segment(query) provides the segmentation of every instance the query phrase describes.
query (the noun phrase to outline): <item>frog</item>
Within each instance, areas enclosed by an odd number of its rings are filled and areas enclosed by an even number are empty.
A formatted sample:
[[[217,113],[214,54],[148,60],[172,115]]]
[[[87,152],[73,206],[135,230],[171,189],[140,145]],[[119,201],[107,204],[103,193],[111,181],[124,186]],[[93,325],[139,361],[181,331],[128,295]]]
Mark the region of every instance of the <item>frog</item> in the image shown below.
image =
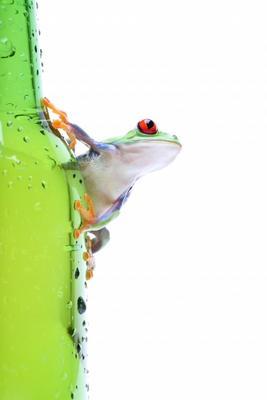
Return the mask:
[[[74,203],[74,209],[80,214],[81,220],[80,226],[74,229],[73,235],[76,240],[81,234],[89,232],[93,237],[87,237],[84,258],[90,265],[88,269],[88,278],[92,277],[90,271],[94,265],[93,256],[107,244],[110,238],[110,232],[105,226],[120,214],[121,209],[129,197],[136,182],[143,176],[167,166],[174,160],[180,151],[182,146],[176,135],[159,130],[155,122],[150,119],[144,119],[138,122],[136,126],[124,135],[112,137],[98,142],[80,127],[68,120],[67,113],[61,110],[45,97],[41,101],[47,119],[50,123],[52,131],[64,141],[61,132],[65,133],[68,138],[67,144],[75,159],[62,165],[65,170],[79,170],[84,180],[86,191],[84,195],[85,207],[79,198]],[[75,156],[75,147],[79,141],[89,148],[84,154]],[[51,122],[49,115],[50,110],[59,117]]]

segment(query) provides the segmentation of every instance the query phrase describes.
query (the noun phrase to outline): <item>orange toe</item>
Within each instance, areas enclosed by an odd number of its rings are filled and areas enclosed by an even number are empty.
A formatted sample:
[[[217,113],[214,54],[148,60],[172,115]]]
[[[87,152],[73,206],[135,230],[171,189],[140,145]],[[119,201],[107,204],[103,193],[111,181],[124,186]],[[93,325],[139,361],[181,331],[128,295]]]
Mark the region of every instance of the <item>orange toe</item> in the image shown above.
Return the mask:
[[[79,238],[80,234],[80,233],[79,229],[75,229],[73,233],[74,238],[77,239]]]
[[[83,255],[84,262],[85,261],[87,261],[90,257],[88,252],[84,252]]]
[[[71,143],[69,144],[69,148],[72,149],[74,149],[77,143],[77,140],[75,140],[71,141]]]
[[[62,121],[60,120],[55,120],[52,122],[52,126],[57,129],[61,128],[62,126]]]
[[[41,104],[46,107],[48,106],[50,102],[49,101],[45,96],[43,99],[42,97]]]
[[[79,200],[75,200],[74,205],[75,210],[80,210],[82,206],[81,203],[81,201]]]
[[[86,273],[86,280],[90,280],[93,276],[93,271],[91,270],[87,270]]]

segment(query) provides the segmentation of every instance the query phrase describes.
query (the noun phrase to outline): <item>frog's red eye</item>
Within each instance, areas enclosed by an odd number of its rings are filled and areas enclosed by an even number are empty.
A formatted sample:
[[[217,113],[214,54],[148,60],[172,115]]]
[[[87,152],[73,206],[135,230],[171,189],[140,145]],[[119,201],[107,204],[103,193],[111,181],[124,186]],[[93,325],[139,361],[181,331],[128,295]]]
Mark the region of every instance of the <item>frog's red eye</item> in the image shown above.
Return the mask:
[[[137,126],[140,132],[144,133],[145,134],[153,134],[157,133],[158,130],[156,125],[152,120],[148,119],[143,119],[145,120],[140,121]]]

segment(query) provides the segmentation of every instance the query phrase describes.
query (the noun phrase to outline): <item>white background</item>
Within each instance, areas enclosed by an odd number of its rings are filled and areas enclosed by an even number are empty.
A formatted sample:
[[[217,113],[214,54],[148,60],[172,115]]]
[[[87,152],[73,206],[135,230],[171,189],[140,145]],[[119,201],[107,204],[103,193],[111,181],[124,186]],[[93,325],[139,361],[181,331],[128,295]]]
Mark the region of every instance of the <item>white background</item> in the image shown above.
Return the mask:
[[[59,0],[52,2],[39,0],[45,69],[44,94],[68,113],[71,120],[81,126],[97,139],[127,133],[141,118],[150,117],[156,121],[160,129],[177,134],[184,147],[175,162],[164,170],[146,177],[136,185],[119,218],[110,225],[111,242],[98,256],[95,277],[89,284],[90,339],[89,343],[90,391],[92,400],[162,400],[267,399],[267,393],[267,193],[267,35],[265,1],[183,1],[121,0],[73,1]]]

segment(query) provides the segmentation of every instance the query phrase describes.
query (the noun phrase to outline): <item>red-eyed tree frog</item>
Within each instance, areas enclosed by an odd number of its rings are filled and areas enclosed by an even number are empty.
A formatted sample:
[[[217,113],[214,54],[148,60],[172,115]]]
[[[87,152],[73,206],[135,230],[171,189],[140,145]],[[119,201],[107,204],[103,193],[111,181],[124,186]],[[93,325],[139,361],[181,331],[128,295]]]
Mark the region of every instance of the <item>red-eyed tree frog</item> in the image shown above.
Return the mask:
[[[141,177],[153,171],[163,168],[173,161],[181,149],[181,145],[177,137],[158,130],[156,124],[150,119],[141,120],[135,129],[129,131],[126,135],[105,140],[101,142],[94,140],[83,130],[78,126],[68,121],[66,113],[58,109],[45,97],[42,102],[47,116],[47,108],[59,115],[59,119],[53,121],[51,125],[58,136],[58,129],[64,130],[70,139],[69,148],[74,149],[78,140],[90,148],[85,154],[77,156],[75,161],[64,165],[64,169],[79,169],[84,179],[86,191],[84,198],[88,206],[88,210],[81,204],[80,200],[76,200],[74,206],[81,216],[82,222],[80,227],[74,231],[74,237],[78,238],[80,234],[86,231],[93,232],[94,237],[88,250],[94,253],[102,248],[109,239],[109,231],[104,227],[119,214],[121,208],[127,199],[136,181]]]

